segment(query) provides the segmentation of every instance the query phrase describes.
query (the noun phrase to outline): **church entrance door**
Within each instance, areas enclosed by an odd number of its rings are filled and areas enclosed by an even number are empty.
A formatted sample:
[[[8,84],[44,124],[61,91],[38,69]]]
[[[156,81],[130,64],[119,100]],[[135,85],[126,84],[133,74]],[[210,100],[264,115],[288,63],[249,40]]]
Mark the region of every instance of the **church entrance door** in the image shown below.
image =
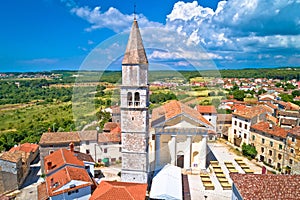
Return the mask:
[[[184,155],[177,155],[177,166],[181,168],[184,168]]]

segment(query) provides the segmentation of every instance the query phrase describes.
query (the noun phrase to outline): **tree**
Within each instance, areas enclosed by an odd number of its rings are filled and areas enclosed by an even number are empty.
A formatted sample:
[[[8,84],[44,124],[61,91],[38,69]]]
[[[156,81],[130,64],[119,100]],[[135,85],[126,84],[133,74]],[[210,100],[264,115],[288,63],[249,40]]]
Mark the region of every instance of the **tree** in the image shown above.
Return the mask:
[[[257,153],[255,146],[249,145],[250,144],[246,145],[245,143],[243,143],[242,148],[242,152],[244,156],[251,157],[253,159],[256,157]]]
[[[294,90],[292,93],[293,97],[300,96],[300,90]]]
[[[245,97],[245,92],[242,90],[235,90],[237,91],[233,91],[234,100],[235,99],[241,101],[243,101]]]

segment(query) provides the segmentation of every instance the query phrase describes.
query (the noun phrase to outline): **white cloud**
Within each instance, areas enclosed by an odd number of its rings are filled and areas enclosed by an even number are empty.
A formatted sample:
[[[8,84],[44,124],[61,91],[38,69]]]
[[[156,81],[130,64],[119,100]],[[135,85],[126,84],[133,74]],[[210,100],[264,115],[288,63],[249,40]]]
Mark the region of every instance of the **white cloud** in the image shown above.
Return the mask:
[[[104,12],[101,11],[101,7],[96,7],[92,9],[86,6],[87,7],[76,7],[78,6],[71,8],[70,12],[87,21],[92,25],[84,30],[89,31],[91,31],[97,29],[103,28],[107,28],[111,29],[116,32],[120,32],[129,29],[131,26],[133,18],[134,18],[133,15],[126,15],[120,12],[118,9],[111,7],[106,11]],[[139,21],[139,25],[142,27],[149,27],[153,26],[154,27],[160,26],[162,25],[156,22],[151,22],[144,16],[140,14],[140,15],[137,16]]]

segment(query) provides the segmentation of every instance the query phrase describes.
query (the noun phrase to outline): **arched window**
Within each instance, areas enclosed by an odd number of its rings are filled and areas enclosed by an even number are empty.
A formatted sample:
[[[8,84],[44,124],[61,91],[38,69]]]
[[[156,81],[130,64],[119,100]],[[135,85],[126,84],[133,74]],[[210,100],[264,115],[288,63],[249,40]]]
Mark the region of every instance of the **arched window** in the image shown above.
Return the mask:
[[[128,106],[132,106],[133,102],[132,101],[132,94],[133,93],[129,92],[127,94],[127,102]]]
[[[140,104],[140,96],[139,92],[135,92],[134,97],[135,106],[139,106]]]

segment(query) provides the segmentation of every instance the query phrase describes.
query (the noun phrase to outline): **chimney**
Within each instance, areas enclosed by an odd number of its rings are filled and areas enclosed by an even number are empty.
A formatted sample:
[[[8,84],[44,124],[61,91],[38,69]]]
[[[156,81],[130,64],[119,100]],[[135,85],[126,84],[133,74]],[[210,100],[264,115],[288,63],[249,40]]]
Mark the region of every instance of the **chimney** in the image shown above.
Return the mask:
[[[272,129],[273,128],[273,124],[271,122],[269,125],[269,129]]]
[[[52,162],[50,161],[48,162],[47,163],[47,169],[48,171],[51,170],[52,164]]]
[[[51,132],[51,128],[49,126],[48,131],[49,132]]]
[[[69,145],[70,151],[74,152],[74,143],[72,141]]]

